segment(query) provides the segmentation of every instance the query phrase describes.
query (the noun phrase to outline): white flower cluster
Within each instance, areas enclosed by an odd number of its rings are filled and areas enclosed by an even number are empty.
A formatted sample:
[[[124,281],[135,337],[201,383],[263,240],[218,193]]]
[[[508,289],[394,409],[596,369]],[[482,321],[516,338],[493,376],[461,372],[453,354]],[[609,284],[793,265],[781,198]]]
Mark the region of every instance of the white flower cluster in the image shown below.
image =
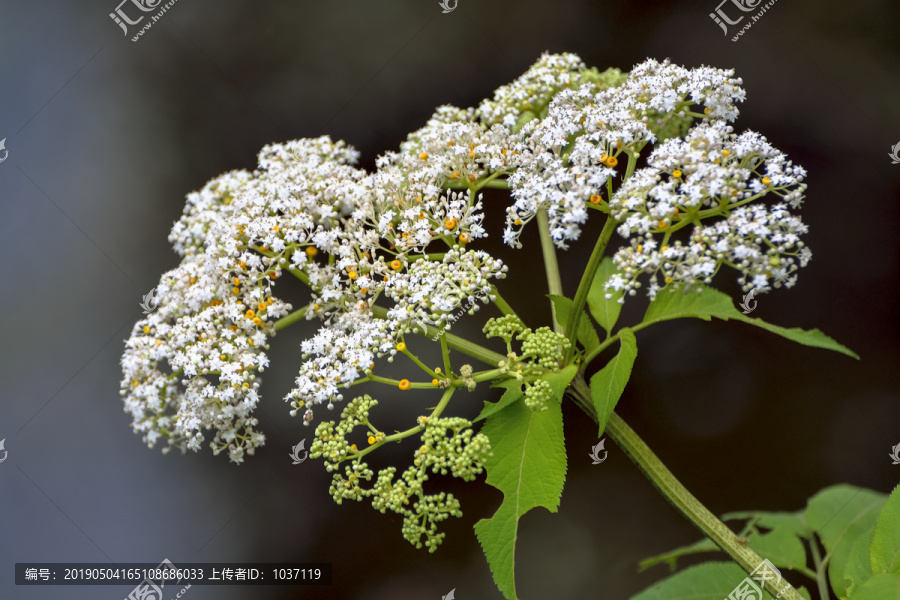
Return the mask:
[[[340,389],[356,380],[373,367],[375,358],[391,351],[394,346],[393,324],[388,321],[375,319],[369,310],[353,310],[336,316],[329,325],[321,327],[315,336],[301,342],[303,362],[290,395],[293,416],[306,405],[327,403],[328,409],[332,409],[334,401],[343,399]],[[309,423],[314,415],[309,407],[305,413],[305,423]]]
[[[394,277],[387,286],[386,293],[396,304],[388,313],[394,322],[424,323],[437,326],[448,325],[448,314],[466,301],[474,304],[473,308],[477,310],[476,300],[481,299],[486,305],[491,297],[492,286],[491,279],[504,278],[508,266],[483,251],[464,251],[456,246],[445,254],[442,262],[419,260],[411,263],[406,273]]]
[[[173,227],[169,240],[184,260],[178,268],[164,275],[156,289],[159,308],[137,324],[123,354],[122,394],[136,430],[151,447],[161,438],[182,451],[200,449],[206,429],[216,431],[211,445],[216,453],[226,449],[236,463],[265,441],[251,413],[258,403],[259,373],[269,362],[264,352],[268,336],[275,335],[275,321],[289,314],[292,307],[273,296],[274,283],[285,274],[296,277],[310,286],[311,298],[303,316],[324,321],[317,334],[303,343],[303,362],[294,388],[288,395],[295,414],[305,406],[304,423],[313,420],[312,405],[341,400],[340,389],[362,376],[379,357],[391,352],[399,337],[416,326],[419,316],[440,324],[455,307],[454,299],[491,291],[489,279],[505,277],[505,266],[482,251],[465,251],[464,245],[485,235],[481,201],[472,191],[446,190],[445,182],[482,177],[490,168],[505,168],[502,127],[491,132],[476,124],[445,123],[436,118],[398,153],[382,157],[376,174],[353,167],[358,155],[353,148],[325,137],[267,146],[260,152],[257,171],[225,173],[188,197],[183,217]],[[377,317],[372,307],[381,296],[397,304]],[[446,254],[423,254],[432,241],[444,244]],[[433,152],[433,161],[424,156],[415,143]]]
[[[180,266],[164,275],[155,291],[160,301],[158,309],[135,325],[121,361],[123,369],[122,393],[125,398],[125,410],[132,415],[134,430],[142,434],[146,443],[152,447],[160,437],[168,438],[167,452],[173,447],[198,451],[204,438],[202,429],[216,430],[212,444],[215,454],[227,449],[233,461],[238,462],[264,442],[265,437],[254,429],[258,421],[250,415],[258,402],[258,387],[255,372],[262,372],[268,364],[265,348],[267,336],[273,332],[272,320],[286,314],[291,307],[271,296],[269,283],[235,277],[239,284],[232,287],[200,255],[187,257]]]
[[[508,179],[515,202],[509,209],[504,239],[510,245],[521,246],[518,240],[523,227],[540,211],[547,211],[553,242],[560,248],[567,248],[569,241],[577,240],[591,204],[597,206],[603,203],[603,194],[622,168],[620,156],[630,157],[640,151],[645,144],[681,134],[692,119],[689,110],[694,105],[704,105],[704,119],[734,120],[738,113],[735,103],[743,100],[744,92],[733,72],[710,68],[689,69],[668,63],[649,60],[635,67],[625,79],[609,72],[591,78],[576,88],[567,88],[572,78],[568,73],[555,80],[542,79],[545,94],[553,94],[545,117],[528,121],[515,136],[514,161],[516,172]]]
[[[568,53],[556,55],[546,53],[521,76],[510,84],[502,86],[496,90],[492,100],[484,100],[478,108],[476,114],[485,125],[502,124],[509,128],[513,128],[522,114],[528,112],[538,114],[545,107],[556,93],[582,81],[582,75],[588,68],[576,54]]]
[[[741,271],[739,282],[746,291],[767,292],[771,287],[792,286],[796,280],[796,270],[807,263],[812,254],[799,238],[808,228],[788,210],[799,207],[806,185],[802,182],[806,172],[789,161],[760,135],[749,131],[737,136],[724,121],[699,124],[683,139],[674,138],[663,143],[650,155],[647,167],[639,170],[623,184],[610,201],[611,215],[621,223],[617,231],[632,242],[616,253],[613,259],[619,271],[607,284],[607,292],[622,290],[633,295],[640,284],[636,279],[643,273],[649,274],[651,281],[648,292],[652,299],[662,286],[673,282],[688,289],[696,283],[707,283],[723,264]],[[746,205],[770,193],[779,197],[780,201],[771,207],[761,204]],[[691,231],[681,239],[676,232],[687,227]]]
[[[802,202],[804,173],[756,133],[733,134],[730,125],[745,94],[733,72],[706,67],[691,69],[648,59],[630,71],[588,69],[577,55],[545,55],[521,77],[475,108],[439,107],[429,121],[395,150],[378,157],[374,174],[356,167],[358,151],[324,136],[263,147],[256,170],[225,173],[188,197],[184,213],[168,237],[183,261],[157,285],[158,309],[137,324],[125,346],[121,392],[135,429],[151,447],[161,438],[183,451],[200,449],[206,429],[215,431],[211,447],[239,462],[265,441],[251,413],[258,403],[259,374],[267,364],[267,340],[279,327],[303,318],[322,321],[318,332],[302,344],[303,362],[288,400],[295,415],[303,409],[305,424],[313,421],[313,406],[342,399],[340,391],[370,373],[377,358],[393,354],[402,336],[427,324],[447,329],[463,301],[472,312],[480,301],[496,300],[493,281],[506,276],[502,261],[466,246],[485,236],[482,187],[509,187],[514,201],[508,208],[504,242],[517,247],[524,225],[546,213],[553,242],[562,249],[578,238],[591,209],[609,214],[630,243],[614,256],[618,271],[606,288],[634,294],[642,274],[651,276],[650,296],[664,284],[707,282],[723,264],[740,270],[743,288],[761,291],[792,283],[811,255],[798,237],[807,229],[790,211]],[[310,300],[298,312],[272,294],[277,280],[294,276],[310,288]],[[636,170],[638,155],[648,143],[656,145],[646,167]],[[744,206],[770,193],[781,198],[774,206]]]

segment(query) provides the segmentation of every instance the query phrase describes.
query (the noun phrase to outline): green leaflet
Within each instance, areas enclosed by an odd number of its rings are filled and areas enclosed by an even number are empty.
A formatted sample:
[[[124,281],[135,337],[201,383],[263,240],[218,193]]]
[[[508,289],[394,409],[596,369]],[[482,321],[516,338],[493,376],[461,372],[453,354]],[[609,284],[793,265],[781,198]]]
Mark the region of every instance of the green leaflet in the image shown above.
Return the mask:
[[[806,513],[807,522],[817,533],[826,549],[831,555],[828,571],[831,585],[837,596],[842,599],[848,595],[847,584],[843,577],[853,544],[857,538],[874,525],[880,511],[885,502],[885,495],[877,492],[845,484],[840,484],[821,491],[809,501]]]
[[[886,499],[885,495],[874,491],[846,484],[840,484],[823,489],[809,500],[806,512],[806,520],[820,537],[827,551],[832,552],[851,527],[867,515],[873,523]]]
[[[742,569],[732,562],[707,562],[683,570],[674,575],[662,580],[635,596],[630,600],[723,600],[748,576]],[[763,599],[768,600],[773,600],[771,595],[763,590]]]
[[[900,600],[900,575],[889,573],[884,573],[875,575],[864,583],[853,595],[851,600]]]
[[[702,292],[692,291],[685,294],[677,290],[662,289],[650,304],[644,316],[642,326],[675,318],[694,317],[709,321],[713,317],[725,320],[734,319],[759,327],[803,345],[832,350],[857,359],[860,357],[851,350],[840,344],[817,329],[805,330],[798,328],[783,328],[743,314],[735,308],[730,297],[719,291],[705,286],[701,286]]]
[[[637,595],[633,596],[630,600],[721,600],[729,598],[732,591],[749,576],[733,562],[706,562],[686,569],[658,582]],[[810,593],[802,586],[795,589],[803,598],[810,600]],[[762,600],[773,600],[773,596],[763,589]]]
[[[872,572],[877,573],[891,573],[900,575],[900,486],[897,486],[890,495],[877,520],[870,551]]]
[[[588,306],[591,314],[609,335],[619,317],[622,305],[617,301],[624,295],[621,291],[615,292],[610,300],[606,299],[604,285],[616,270],[611,258],[606,257],[601,262],[592,281],[587,298]]]
[[[849,555],[842,573],[842,584],[846,586],[846,596],[838,596],[843,600],[853,595],[861,586],[865,582],[873,576],[870,555],[870,549],[876,527],[873,526],[855,540],[851,547]]]
[[[722,520],[745,519],[754,521],[756,525],[769,529],[784,529],[799,537],[810,538],[812,534],[806,521],[803,511],[795,513],[781,512],[751,511],[744,512],[736,512],[723,515]]]
[[[748,546],[761,556],[770,560],[776,567],[797,570],[805,568],[807,560],[805,548],[798,537],[785,528],[778,528],[766,534],[751,533],[748,537]]]
[[[800,538],[812,539],[815,532],[829,556],[828,579],[837,600],[900,600],[900,485],[888,497],[878,492],[845,484],[828,487],[811,498],[805,511],[796,513],[753,511],[729,513],[722,520],[747,519],[747,526],[771,529],[769,533],[752,533],[747,536],[749,547],[781,569],[801,570],[807,567],[807,554]],[[664,600],[684,598],[708,598],[709,591],[700,581],[710,572],[708,565],[716,563],[705,563],[696,567],[701,578],[685,575],[689,569],[661,582],[632,600]],[[641,570],[663,562],[674,568],[679,557],[695,553],[718,550],[708,539],[641,561]],[[797,591],[806,598],[811,597],[803,587]],[[711,582],[716,576],[709,574]]]
[[[687,546],[683,546],[667,552],[642,560],[639,564],[639,573],[658,564],[665,563],[669,566],[670,572],[674,572],[677,567],[677,559],[681,557],[697,553],[708,552],[717,552],[721,550],[709,538],[705,538]]]
[[[499,401],[495,403],[484,401],[484,407],[477,417],[473,421],[473,423],[482,420],[499,411],[521,398],[524,393],[521,382],[514,379],[510,379],[500,382],[494,382],[491,387],[501,387],[506,390]]]
[[[549,383],[554,394],[554,397],[557,401],[561,402],[566,389],[574,377],[577,372],[577,367],[574,365],[570,365],[558,371],[549,371],[544,373],[541,378]]]
[[[501,490],[505,496],[502,503],[492,518],[480,520],[475,526],[475,533],[484,551],[496,584],[507,599],[517,599],[514,572],[518,519],[532,508],[542,506],[553,512],[557,511],[565,479],[567,466],[564,442],[561,405],[562,394],[577,369],[572,366],[557,373],[548,373],[544,377],[555,390],[555,401],[548,402],[548,410],[534,412],[522,402],[513,402],[501,410],[489,415],[482,430],[491,441],[493,456],[486,461],[487,483]]]
[[[624,328],[620,331],[620,351],[605,367],[593,375],[590,380],[591,395],[597,412],[599,431],[598,436],[602,436],[609,418],[621,396],[631,375],[632,368],[637,355],[637,348],[635,336],[630,329]]]
[[[758,525],[773,528],[770,533],[751,533],[748,537],[748,546],[758,554],[768,559],[778,568],[793,569],[803,569],[806,565],[806,551],[795,530],[795,523],[788,520],[781,521],[780,517],[787,516],[794,517],[795,515],[773,513],[777,518],[767,521],[769,525],[764,525],[759,521],[755,521]],[[669,565],[670,571],[674,571],[677,565],[677,559],[683,556],[703,552],[718,552],[722,551],[710,539],[703,539],[694,543],[641,561],[639,565],[640,571],[664,562]],[[736,513],[731,515],[726,515],[722,520],[754,518],[766,513]]]
[[[578,322],[577,331],[577,339],[589,353],[600,346],[600,342],[598,334],[591,324],[589,319],[582,315]],[[568,321],[573,305],[573,301],[565,297],[552,294],[548,294],[548,296],[554,304],[557,322],[564,327]]]

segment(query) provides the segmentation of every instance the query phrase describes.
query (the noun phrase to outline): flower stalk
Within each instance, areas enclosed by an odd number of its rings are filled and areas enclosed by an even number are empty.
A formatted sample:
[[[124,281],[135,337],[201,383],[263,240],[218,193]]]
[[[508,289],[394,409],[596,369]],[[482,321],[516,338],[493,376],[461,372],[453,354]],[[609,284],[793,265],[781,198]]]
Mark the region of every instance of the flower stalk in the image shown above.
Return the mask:
[[[749,574],[763,562],[763,558],[751,549],[738,541],[738,536],[700,502],[672,473],[641,438],[617,413],[612,412],[607,423],[606,432],[668,501],[744,570]],[[577,405],[596,422],[597,416],[591,397],[590,388],[582,377],[578,374],[567,391]],[[767,579],[764,584],[766,590],[774,596],[788,600],[802,600],[802,596],[784,580],[777,584]]]

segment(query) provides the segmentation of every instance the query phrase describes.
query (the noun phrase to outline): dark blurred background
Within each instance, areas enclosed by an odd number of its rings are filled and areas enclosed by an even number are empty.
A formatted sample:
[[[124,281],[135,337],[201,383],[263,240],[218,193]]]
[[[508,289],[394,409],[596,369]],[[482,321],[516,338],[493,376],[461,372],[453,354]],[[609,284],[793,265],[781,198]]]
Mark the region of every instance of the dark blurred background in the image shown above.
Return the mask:
[[[0,247],[8,269],[0,284],[0,439],[6,439],[7,460],[0,465],[0,599],[121,600],[132,586],[28,588],[14,586],[14,562],[66,562],[331,562],[335,581],[331,587],[192,587],[184,599],[439,598],[455,587],[459,600],[500,598],[471,527],[498,507],[501,493],[483,483],[442,482],[461,498],[465,517],[445,523],[446,540],[434,555],[413,549],[400,535],[400,518],[378,514],[368,504],[335,506],[327,493],[330,477],[316,460],[292,467],[289,448],[313,432],[288,416],[283,397],[292,384],[306,327],[286,329],[272,343],[259,415],[269,443],[239,468],[205,450],[184,457],[147,449],[131,430],[118,393],[119,358],[143,297],[178,260],[165,239],[188,193],[225,170],[254,168],[256,153],[265,143],[328,134],[357,146],[366,167],[423,124],[438,104],[473,105],[522,73],[543,51],[579,53],[589,66],[629,68],[647,57],[736,69],[748,93],[735,129],[756,129],[810,172],[804,214],[814,258],[794,289],[761,296],[755,315],[784,326],[818,327],[858,352],[861,360],[803,347],[741,324],[696,321],[667,323],[639,334],[640,356],[619,411],[683,482],[715,513],[752,509],[797,510],[821,487],[846,482],[889,492],[900,477],[887,455],[900,440],[900,169],[887,155],[900,138],[900,11],[896,3],[780,0],[735,43],[709,17],[718,0],[636,2],[459,0],[457,10],[443,15],[437,1],[303,2],[180,0],[135,43],[109,17],[118,0],[60,1],[4,0],[0,6],[0,133],[10,154],[0,166]],[[587,455],[597,440],[595,427],[570,405],[565,409],[569,472],[558,515],[539,509],[522,520],[517,555],[518,588],[523,598],[627,598],[665,575],[664,566],[637,574],[638,559],[696,540],[698,533],[667,504],[612,442],[607,461],[594,467]],[[509,300],[542,293],[538,242],[530,230],[520,252],[499,245],[503,195],[489,196],[490,249],[514,266],[502,289]],[[600,220],[595,219],[574,249],[561,256],[567,292],[572,294]],[[380,390],[383,429],[402,428],[418,410],[407,398]],[[516,305],[531,325],[549,321],[546,304]],[[453,409],[471,418],[486,397],[474,395]],[[459,321],[459,331],[477,332],[486,312]],[[413,449],[405,446],[385,453],[405,466]],[[738,287],[728,273],[718,285],[737,299]],[[628,304],[624,318],[639,318],[642,301]]]

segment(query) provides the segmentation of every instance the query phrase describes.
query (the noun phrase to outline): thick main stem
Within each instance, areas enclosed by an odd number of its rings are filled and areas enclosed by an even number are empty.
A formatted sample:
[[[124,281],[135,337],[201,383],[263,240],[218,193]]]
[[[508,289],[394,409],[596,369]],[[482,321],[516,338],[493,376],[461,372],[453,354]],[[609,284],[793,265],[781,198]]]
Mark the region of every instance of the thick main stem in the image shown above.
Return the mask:
[[[608,420],[606,432],[628,456],[667,500],[743,569],[749,574],[762,563],[763,559],[754,551],[737,541],[737,536],[682,485],[640,437],[614,411]],[[568,391],[578,406],[596,422],[597,416],[591,397],[590,388],[579,374],[574,380]],[[766,590],[774,596],[787,600],[802,600],[802,596],[785,580],[777,583],[768,579],[763,583]]]

